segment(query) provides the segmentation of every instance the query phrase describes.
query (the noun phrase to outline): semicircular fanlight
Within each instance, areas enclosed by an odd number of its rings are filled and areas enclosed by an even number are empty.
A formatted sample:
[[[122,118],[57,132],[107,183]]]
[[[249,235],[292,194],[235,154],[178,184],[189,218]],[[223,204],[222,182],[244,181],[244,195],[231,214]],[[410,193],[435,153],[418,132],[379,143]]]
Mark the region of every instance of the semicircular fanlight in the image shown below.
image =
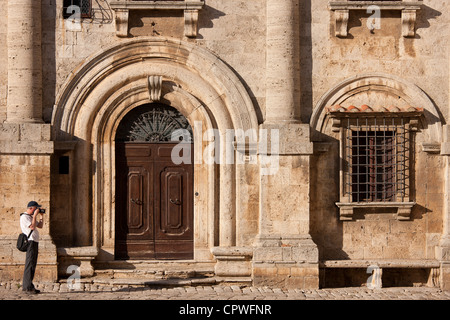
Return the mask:
[[[118,141],[141,142],[151,142],[155,143],[162,142],[177,142],[181,141],[192,142],[192,129],[187,120],[179,111],[171,107],[163,105],[146,105],[135,109],[125,116],[121,123],[120,123],[116,139]]]

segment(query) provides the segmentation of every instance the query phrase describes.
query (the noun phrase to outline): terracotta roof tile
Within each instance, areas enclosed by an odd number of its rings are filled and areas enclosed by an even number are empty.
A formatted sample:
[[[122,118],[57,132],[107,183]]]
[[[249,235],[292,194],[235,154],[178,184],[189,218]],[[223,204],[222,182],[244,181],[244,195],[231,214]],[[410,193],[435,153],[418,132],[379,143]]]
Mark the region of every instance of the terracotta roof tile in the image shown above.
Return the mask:
[[[411,112],[423,112],[423,108],[419,108],[410,106],[398,107],[399,106],[377,107],[371,107],[367,105],[363,105],[359,107],[353,105],[346,107],[339,105],[334,105],[327,108],[327,113],[340,112],[353,112],[351,113],[360,112],[384,112],[388,113]]]

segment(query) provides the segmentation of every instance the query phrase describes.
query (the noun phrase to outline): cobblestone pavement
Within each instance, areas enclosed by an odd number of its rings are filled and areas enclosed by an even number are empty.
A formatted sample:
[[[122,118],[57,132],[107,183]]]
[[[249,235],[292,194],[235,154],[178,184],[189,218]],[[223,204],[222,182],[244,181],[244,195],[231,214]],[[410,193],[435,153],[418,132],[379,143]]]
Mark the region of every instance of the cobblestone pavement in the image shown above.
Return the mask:
[[[43,301],[28,301],[32,300],[50,300],[54,304],[60,304],[61,309],[72,310],[71,312],[88,312],[90,318],[115,318],[124,310],[132,311],[132,314],[161,315],[168,319],[231,319],[235,317],[249,319],[274,319],[278,320],[295,315],[300,319],[304,316],[319,312],[321,318],[343,314],[347,318],[360,318],[362,312],[373,314],[383,313],[383,306],[373,307],[374,300],[380,300],[384,303],[389,303],[389,300],[450,300],[450,291],[445,291],[435,288],[416,287],[408,288],[386,288],[375,290],[364,288],[350,288],[307,290],[287,290],[265,287],[261,288],[251,287],[211,285],[206,286],[164,287],[137,287],[82,284],[80,290],[69,290],[66,284],[42,284],[36,286],[42,293],[35,295],[26,295],[17,284],[0,284],[0,306],[11,307],[11,311],[17,312],[19,303],[24,302],[24,307],[29,306],[31,302],[35,302],[35,307],[44,310],[49,307],[41,305]],[[417,316],[417,308],[399,308],[397,301],[389,310],[390,317],[409,318],[409,316]],[[358,312],[349,312],[330,300],[338,300],[338,304],[347,303],[351,300],[358,303]],[[441,301],[442,311],[446,312],[447,301]],[[433,310],[439,310],[434,303]],[[364,307],[362,303],[372,305]],[[423,301],[411,301],[415,303]]]
[[[314,290],[301,290],[297,289],[289,290],[266,287],[262,288],[239,286],[220,286],[172,287],[166,288],[146,287],[113,286],[89,284],[82,284],[78,290],[69,290],[66,284],[37,284],[37,289],[41,290],[41,294],[33,295],[25,294],[21,289],[19,284],[13,283],[0,283],[0,300],[450,300],[450,291],[443,291],[437,288],[417,287],[385,288],[381,289],[355,288],[322,289]]]

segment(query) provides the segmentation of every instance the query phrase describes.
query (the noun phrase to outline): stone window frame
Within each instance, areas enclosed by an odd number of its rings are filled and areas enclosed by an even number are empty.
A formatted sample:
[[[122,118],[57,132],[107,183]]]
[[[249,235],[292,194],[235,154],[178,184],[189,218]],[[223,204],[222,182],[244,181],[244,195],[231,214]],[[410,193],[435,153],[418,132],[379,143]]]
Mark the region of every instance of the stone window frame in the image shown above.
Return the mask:
[[[339,210],[339,216],[341,221],[353,220],[355,209],[361,208],[368,209],[393,208],[397,210],[396,213],[398,220],[410,220],[411,211],[415,203],[410,197],[410,178],[413,168],[408,164],[403,176],[399,177],[397,172],[395,179],[400,179],[404,181],[404,189],[402,194],[396,196],[395,201],[377,201],[353,202],[352,195],[350,191],[352,187],[351,181],[348,181],[349,177],[349,170],[350,166],[346,164],[346,159],[352,156],[347,154],[346,140],[349,135],[349,130],[360,130],[355,125],[357,121],[364,124],[375,127],[375,121],[384,119],[388,123],[398,123],[389,130],[403,130],[409,144],[409,150],[406,158],[411,159],[415,153],[414,139],[414,132],[418,131],[419,122],[424,110],[416,109],[410,111],[388,112],[360,112],[360,109],[364,110],[367,105],[359,109],[353,106],[346,109],[339,106],[335,106],[330,108],[327,113],[331,119],[333,132],[339,133],[340,153],[340,163],[339,168],[340,172],[339,191],[340,200],[335,203]],[[399,119],[403,119],[403,124],[398,124]],[[352,109],[359,112],[352,111]]]
[[[411,38],[415,38],[415,29],[417,14],[423,4],[423,0],[408,1],[404,0],[393,1],[387,0],[370,1],[348,0],[341,0],[339,1],[329,0],[329,9],[334,12],[335,36],[338,37],[348,37],[348,24],[350,11],[361,10],[367,11],[372,6],[377,6],[382,11],[401,11],[402,35],[404,37]]]
[[[156,0],[152,1],[120,0],[115,1],[110,1],[110,7],[115,11],[115,15],[116,37],[127,37],[128,35],[129,14],[130,10],[167,10],[171,11],[176,10],[182,10],[184,13],[184,33],[187,38],[193,38],[197,37],[198,31],[198,22],[199,10],[201,10],[205,4],[205,0],[180,0],[162,1]]]

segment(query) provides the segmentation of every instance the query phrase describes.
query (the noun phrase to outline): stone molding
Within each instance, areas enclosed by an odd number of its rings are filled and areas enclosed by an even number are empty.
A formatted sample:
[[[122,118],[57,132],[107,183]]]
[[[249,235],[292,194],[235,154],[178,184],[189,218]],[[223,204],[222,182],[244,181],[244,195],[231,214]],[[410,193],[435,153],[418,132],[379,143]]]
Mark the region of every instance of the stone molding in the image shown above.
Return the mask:
[[[197,36],[198,26],[198,13],[203,7],[205,3],[203,0],[190,0],[186,1],[113,1],[109,4],[115,12],[116,35],[119,37],[128,37],[129,11],[132,10],[184,10],[184,16],[185,36],[189,38],[194,38]]]
[[[54,144],[51,140],[51,127],[49,124],[29,123],[15,124],[17,123],[4,123],[0,125],[0,154],[53,154],[54,150]]]
[[[340,37],[348,37],[348,30],[349,12],[352,10],[366,10],[373,6],[377,6],[380,10],[401,11],[402,15],[402,37],[415,37],[415,28],[417,12],[422,7],[423,1],[421,0],[416,1],[329,1],[329,10],[334,11],[335,17],[335,36]]]
[[[342,221],[349,221],[353,220],[354,209],[363,208],[393,208],[397,209],[396,215],[397,219],[402,221],[406,220],[410,220],[410,217],[412,209],[416,202],[379,202],[359,203],[337,202],[336,205],[339,209],[340,219]]]
[[[245,247],[212,247],[211,252],[216,260],[215,273],[218,280],[229,282],[251,282],[252,266],[251,264],[253,255],[253,249]]]
[[[161,80],[160,101],[178,108],[194,127],[196,121],[202,121],[205,130],[215,128],[224,133],[228,129],[253,130],[258,131],[258,123],[252,100],[244,86],[232,69],[211,52],[194,44],[168,38],[137,38],[108,48],[78,66],[63,86],[57,98],[52,120],[54,141],[77,141],[74,153],[74,162],[89,169],[91,163],[96,163],[95,169],[78,171],[76,179],[83,182],[75,185],[73,193],[77,198],[73,214],[85,223],[74,231],[77,245],[90,244],[89,232],[82,232],[94,224],[92,244],[110,253],[114,251],[114,204],[115,186],[114,182],[115,160],[114,138],[117,127],[124,115],[134,107],[151,102],[149,90],[149,77],[157,75],[155,90]],[[198,194],[194,208],[195,221],[212,220],[217,207],[221,225],[217,228],[210,224],[202,224],[196,229],[194,254],[196,261],[212,259],[210,248],[214,245],[208,242],[214,233],[220,234],[220,246],[231,246],[236,245],[236,216],[238,209],[235,203],[240,196],[237,192],[236,165],[222,165],[211,167],[199,165],[195,167],[196,183],[193,187]],[[202,147],[202,142],[196,140],[194,148]]]
[[[85,101],[94,84],[111,75],[126,65],[145,62],[151,63],[159,58],[164,59],[184,70],[200,75],[216,93],[214,96],[205,97],[205,102],[224,99],[234,127],[245,130],[252,129],[258,130],[258,122],[253,103],[247,91],[235,73],[213,53],[194,44],[174,39],[154,37],[146,38],[142,37],[107,48],[87,59],[70,74],[58,94],[52,118],[53,134],[57,136],[57,131],[61,131],[71,136],[74,131],[74,127],[79,110]],[[160,75],[172,80],[174,75]],[[61,137],[56,137],[55,140],[68,140]],[[189,87],[193,83],[186,83],[185,86]],[[110,63],[114,61],[114,66]],[[119,57],[118,61],[115,57]]]
[[[57,253],[60,261],[58,262],[63,265],[58,267],[60,274],[64,275],[73,274],[71,273],[67,273],[67,268],[71,265],[77,265],[79,268],[79,275],[82,277],[89,277],[94,275],[94,269],[92,265],[92,261],[97,257],[98,253],[98,248],[94,247],[68,247],[64,248],[62,247],[57,249]],[[66,273],[62,272],[66,270]]]
[[[324,133],[327,122],[327,107],[338,105],[343,105],[347,99],[357,94],[372,91],[389,94],[404,99],[408,105],[415,107],[419,107],[424,109],[424,119],[427,128],[422,131],[426,136],[426,144],[441,144],[442,140],[442,123],[439,111],[431,100],[423,90],[416,85],[402,78],[392,75],[380,73],[369,73],[352,77],[344,80],[336,85],[323,95],[314,108],[310,122],[311,130]]]
[[[162,77],[163,76],[150,76],[148,77],[148,81],[149,99],[152,101],[159,101],[161,98]]]

